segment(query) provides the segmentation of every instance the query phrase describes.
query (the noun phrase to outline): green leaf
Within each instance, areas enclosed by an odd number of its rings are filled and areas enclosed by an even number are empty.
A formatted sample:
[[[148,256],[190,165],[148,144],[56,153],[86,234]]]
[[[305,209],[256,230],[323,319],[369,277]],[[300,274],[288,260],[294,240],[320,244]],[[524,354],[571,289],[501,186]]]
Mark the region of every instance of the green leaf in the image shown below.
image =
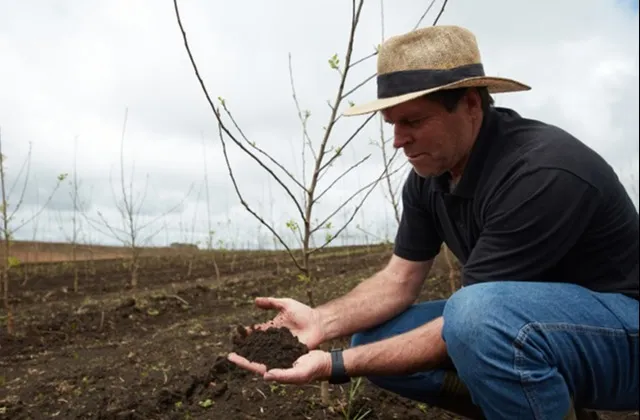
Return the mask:
[[[286,222],[286,224],[287,228],[291,230],[293,232],[297,231],[299,227],[297,223],[295,221],[291,220],[290,220]]]
[[[198,403],[201,407],[206,408],[211,407],[214,403],[211,399],[207,399],[203,401],[201,401]]]
[[[334,69],[338,70],[339,68],[339,59],[337,55],[338,54],[334,54],[328,61],[331,68]]]

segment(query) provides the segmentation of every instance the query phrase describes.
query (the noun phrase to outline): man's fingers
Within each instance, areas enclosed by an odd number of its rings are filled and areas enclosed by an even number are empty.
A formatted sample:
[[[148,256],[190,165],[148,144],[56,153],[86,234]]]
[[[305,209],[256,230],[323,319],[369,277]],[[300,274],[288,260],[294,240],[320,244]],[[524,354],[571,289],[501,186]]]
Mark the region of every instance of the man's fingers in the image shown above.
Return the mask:
[[[253,372],[262,375],[265,380],[276,381],[284,383],[304,383],[306,380],[298,369],[294,368],[288,369],[273,369],[267,372],[266,365],[252,362],[234,352],[228,354],[227,359],[231,362],[242,368]]]
[[[272,369],[268,371],[263,375],[263,379],[267,381],[275,381],[280,383],[293,384],[303,384],[308,382],[308,379],[306,373],[294,367],[290,369]]]
[[[256,297],[255,302],[256,306],[262,309],[280,310],[284,308],[284,301],[283,299],[268,297]]]
[[[228,354],[227,359],[231,362],[237,365],[242,368],[253,372],[259,374],[263,375],[266,371],[266,365],[252,362],[241,356],[233,352]]]

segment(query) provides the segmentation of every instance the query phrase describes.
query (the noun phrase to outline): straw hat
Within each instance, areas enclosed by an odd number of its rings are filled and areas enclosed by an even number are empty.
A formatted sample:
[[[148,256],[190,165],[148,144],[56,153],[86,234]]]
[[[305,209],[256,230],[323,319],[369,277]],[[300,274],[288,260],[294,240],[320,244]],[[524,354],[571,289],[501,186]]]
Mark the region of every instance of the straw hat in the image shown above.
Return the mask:
[[[475,36],[469,30],[456,26],[432,26],[389,38],[380,47],[377,64],[377,100],[361,105],[351,107],[342,114],[346,116],[360,115],[378,111],[436,91],[455,88],[483,86],[488,88],[490,93],[512,92],[530,90],[529,86],[514,80],[499,77],[485,76],[483,65]]]

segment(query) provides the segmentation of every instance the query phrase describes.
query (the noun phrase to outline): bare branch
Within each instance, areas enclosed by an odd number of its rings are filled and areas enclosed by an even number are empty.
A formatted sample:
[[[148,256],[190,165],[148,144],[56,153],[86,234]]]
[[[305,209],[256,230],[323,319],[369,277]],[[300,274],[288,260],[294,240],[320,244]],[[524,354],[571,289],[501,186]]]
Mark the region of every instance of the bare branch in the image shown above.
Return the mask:
[[[363,190],[370,186],[371,187],[356,207],[350,217],[343,225],[340,229],[338,229],[334,235],[322,245],[309,251],[308,254],[312,254],[328,246],[334,239],[338,237],[343,230],[348,226],[371,193],[375,188],[380,180],[385,176],[384,171],[380,177],[361,188],[351,196],[328,217],[313,230],[315,231],[325,225],[330,218],[341,210],[350,201]],[[399,169],[389,174],[392,175],[399,170]]]
[[[363,162],[366,158],[354,165],[342,174],[325,190],[316,196],[320,179],[335,160],[376,114],[370,115],[351,137],[346,140],[340,148],[335,149],[329,146],[328,142],[334,128],[340,119],[338,112],[341,104],[347,96],[353,93],[358,87],[347,92],[345,88],[350,69],[356,65],[375,55],[374,54],[354,62],[352,60],[356,29],[359,22],[364,0],[351,0],[351,27],[344,57],[335,54],[329,59],[329,63],[339,76],[338,88],[332,103],[328,102],[330,116],[319,145],[312,145],[307,131],[309,114],[301,110],[296,91],[293,76],[291,54],[289,54],[289,71],[293,98],[302,128],[303,147],[302,151],[303,171],[303,190],[306,194],[304,201],[304,210],[301,216],[304,227],[295,222],[297,229],[291,229],[299,234],[302,227],[302,260],[298,261],[281,236],[257,213],[246,202],[239,189],[228,158],[226,136],[261,165],[287,192],[300,211],[298,202],[281,180],[260,161],[245,144],[247,140],[227,108],[223,99],[218,98],[233,124],[245,141],[239,142],[230,132],[225,125],[219,110],[213,103],[193,58],[181,20],[176,0],[173,1],[178,23],[185,47],[197,79],[218,122],[218,129],[227,168],[237,196],[245,209],[273,234],[275,239],[283,245],[306,280],[310,281],[313,274],[309,264],[310,248],[310,241],[314,241],[313,234],[320,228],[311,226],[313,207],[334,185],[348,173]],[[335,212],[339,211],[362,191],[366,191],[347,224],[352,220],[381,179],[394,173],[388,166],[378,178],[359,190]],[[315,161],[308,186],[306,178],[306,142],[314,155]],[[314,306],[311,290],[308,285],[307,290],[310,305]],[[346,223],[334,237],[338,236],[346,227]],[[314,248],[314,252],[332,242],[329,240],[321,248]],[[375,77],[375,75],[364,81],[360,86]],[[334,217],[335,213],[328,217]]]
[[[192,183],[189,188],[183,199],[174,206],[168,209],[166,212],[162,213],[150,221],[146,223],[141,225],[138,229],[138,230],[142,230],[154,223],[160,219],[166,217],[166,216],[174,211],[184,204],[184,203],[190,194],[194,187],[194,184]]]
[[[36,213],[29,218],[23,221],[23,223],[12,228],[12,232],[16,232],[36,218],[45,210],[55,194],[59,187],[62,181],[63,180],[59,179],[56,184],[51,193],[45,202]]]
[[[310,149],[314,158],[314,160],[317,159],[317,155],[313,147],[312,142],[307,130],[307,126],[308,114],[303,115],[297,96],[294,80],[293,74],[292,63],[292,57],[290,52],[288,55],[288,64],[290,83],[292,92],[292,96],[294,101],[298,117],[302,126],[303,132],[303,145],[306,142]],[[306,185],[306,180],[302,182]],[[303,163],[303,168],[305,167]]]
[[[125,187],[124,166],[124,142],[126,127],[128,116],[128,108],[125,108],[125,112],[121,136],[120,154],[121,184],[122,196],[124,203],[125,210],[127,211],[129,215],[131,207],[129,202],[127,199],[127,195]]]
[[[373,74],[358,84],[344,95],[345,98],[349,96],[359,89],[372,79],[376,77],[376,74]],[[433,5],[436,0],[432,0],[426,10],[421,16],[415,26],[414,31],[420,25]],[[436,18],[433,23],[434,27],[436,25],[442,15],[447,4],[448,0],[445,0]],[[369,56],[368,56],[363,59],[359,60],[352,65],[352,67],[361,62],[369,58],[376,56],[378,53],[377,51]]]
[[[145,178],[145,183],[144,187],[142,191],[142,195],[136,209],[135,210],[132,208],[136,216],[139,216],[142,210],[144,203],[146,199],[149,183],[149,176],[148,172]],[[130,182],[130,193],[132,196],[133,186],[133,170],[131,175]]]
[[[373,237],[378,240],[380,241],[384,241],[384,238],[383,238],[378,235],[372,233],[366,230],[359,226],[356,226],[356,229],[364,233],[365,235]]]
[[[283,165],[278,162],[270,155],[255,144],[255,142],[250,142],[242,130],[237,123],[235,119],[231,113],[228,109],[225,102],[223,102],[222,107],[236,129],[237,129],[241,136],[249,146],[256,150],[283,171],[297,186],[306,191],[306,189]]]
[[[361,63],[364,62],[369,59],[378,55],[378,51],[377,50],[372,53],[362,58],[355,61],[351,64],[351,68],[352,68]]]
[[[29,148],[25,159],[12,185],[9,190],[8,197],[12,196],[13,191],[19,180],[26,166],[27,166],[26,170],[27,172],[24,181],[22,192],[15,209],[13,213],[9,217],[9,219],[12,219],[14,214],[17,212],[23,200],[27,187],[29,177],[30,173],[30,167],[32,151],[32,144],[33,143],[29,142]]]
[[[110,186],[114,203],[120,214],[123,225],[124,227],[125,213],[125,209],[117,198],[115,190],[113,184],[113,175],[112,173],[113,167],[110,167],[109,174],[109,176]]]
[[[379,146],[381,150],[386,177],[386,182],[389,193],[388,199],[393,209],[395,219],[398,224],[400,223],[400,213],[398,203],[391,184],[391,179],[388,173],[390,167],[397,154],[397,149],[394,151],[393,156],[389,159],[387,159],[387,152],[386,148],[387,144],[392,138],[385,140],[384,135],[384,121],[382,115],[380,115],[379,120],[380,143]],[[384,23],[384,14],[380,17]],[[433,0],[431,6],[433,4]]]
[[[186,242],[192,243],[196,243],[195,235],[195,231],[196,227],[197,217],[200,205],[200,201],[205,184],[204,182],[201,182],[196,199],[196,203],[191,223],[191,227],[190,236]]]
[[[69,191],[69,195],[72,205],[72,218],[71,235],[65,230],[62,215],[60,211],[56,212],[56,220],[60,230],[68,242],[72,244],[72,246],[78,244],[78,237],[82,228],[79,224],[77,214],[86,212],[85,206],[79,194],[80,190],[81,182],[78,181],[77,170],[77,135],[74,139],[74,161],[72,179],[70,183],[71,191]]]
[[[201,133],[203,156],[204,181],[205,187],[205,193],[207,209],[207,225],[208,229],[207,236],[207,249],[211,250],[213,246],[213,232],[211,224],[210,193],[209,189],[208,176],[208,172],[206,152],[206,145],[203,133]]]
[[[335,124],[337,111],[342,100],[344,100],[344,91],[347,75],[350,68],[351,57],[353,52],[353,45],[355,37],[355,32],[363,4],[362,0],[358,4],[357,10],[352,10],[352,26],[350,32],[349,40],[345,57],[345,69],[343,73],[341,73],[341,78],[336,97],[329,120],[329,124],[326,129],[321,144],[316,163],[316,167],[314,171],[314,177],[311,182],[312,182],[311,190],[313,190],[317,181],[317,176],[321,171],[323,166],[321,164],[329,137]],[[350,139],[353,139],[364,125],[362,125]]]
[[[380,0],[380,8],[381,28],[381,43],[383,43],[385,39],[385,28],[384,7],[384,0]],[[429,9],[427,9],[427,13],[426,11],[423,16],[427,14]],[[419,24],[421,20],[419,20],[417,25],[420,25]],[[432,0],[432,4],[434,0]]]
[[[127,237],[129,234],[129,232],[123,229],[111,226],[111,225],[100,211],[97,211],[97,213],[100,218],[102,223],[111,233],[111,235],[107,234],[107,236],[113,236],[117,240],[128,246],[132,245],[131,244]],[[87,220],[95,229],[100,231],[101,233],[105,234],[105,232],[99,229],[91,223],[94,221],[87,216]],[[120,238],[119,233],[126,236]]]
[[[292,97],[295,105],[299,121],[300,121],[302,129],[302,146],[301,150],[302,166],[301,172],[302,178],[302,183],[306,186],[303,189],[303,201],[305,209],[309,204],[309,192],[306,187],[307,183],[307,177],[306,172],[307,168],[306,161],[306,146],[308,146],[315,161],[318,157],[307,130],[307,123],[311,113],[307,110],[303,114],[297,96],[293,74],[292,57],[290,52],[288,55],[288,65],[290,84],[292,93]]]
[[[329,123],[325,131],[324,136],[321,142],[312,177],[308,197],[308,204],[306,208],[304,220],[305,221],[303,251],[305,251],[305,273],[308,273],[308,252],[309,242],[313,231],[310,226],[313,198],[318,181],[323,167],[322,163],[329,138],[336,121],[336,114],[341,102],[344,98],[343,94],[347,77],[350,67],[356,28],[358,24],[364,0],[360,0],[356,8],[355,0],[352,0],[352,21],[345,59],[344,71],[340,73],[341,78],[333,107],[329,119]],[[309,300],[312,302],[311,293],[308,289]],[[333,156],[330,161],[334,160],[336,156]],[[359,128],[356,133],[360,131]]]
[[[373,74],[358,84],[353,88],[348,91],[344,96],[345,98],[349,96],[365,85],[367,83],[376,77],[376,74]]]
[[[271,175],[283,188],[295,204],[301,217],[304,219],[305,215],[297,199],[287,186],[274,174],[272,170],[268,167],[239,141],[231,133],[223,122],[219,110],[215,107],[198,69],[190,49],[185,31],[182,24],[177,3],[177,0],[174,0],[174,8],[177,20],[182,36],[184,45],[193,68],[196,78],[197,78],[208,103],[218,122],[220,129],[239,147],[253,159]],[[220,102],[224,104],[224,100]]]
[[[147,244],[150,240],[161,232],[164,228],[162,225],[158,227],[158,229],[142,239],[138,242],[138,245],[142,245]]]
[[[11,310],[9,300],[9,278],[11,242],[11,236],[9,231],[9,227],[7,209],[7,195],[5,189],[5,157],[2,148],[2,133],[0,128],[0,186],[2,197],[2,201],[0,211],[2,218],[2,228],[1,232],[4,240],[4,245],[2,248],[2,257],[0,261],[2,294],[3,306],[9,316],[7,320],[7,330],[8,334],[13,334],[13,324],[10,316]]]
[[[30,172],[30,163],[31,162],[26,163],[27,171],[25,178],[25,182],[18,201],[15,206],[14,210],[9,215],[8,210],[8,196],[4,189],[5,165],[5,158],[2,154],[1,147],[0,148],[0,164],[2,167],[2,178],[3,176],[2,187],[3,200],[2,203],[2,217],[4,220],[4,224],[3,233],[5,237],[5,240],[9,241],[11,236],[27,224],[39,217],[39,216],[47,207],[61,183],[65,179],[66,175],[63,174],[58,176],[57,182],[51,193],[43,205],[39,209],[37,212],[33,213],[31,217],[22,221],[22,223],[14,227],[9,225],[9,222],[12,221],[15,215],[20,208],[23,202],[27,187],[27,182]],[[28,157],[29,161],[31,156],[31,143],[29,147]],[[19,173],[21,173],[25,165],[24,163]],[[17,177],[15,183],[17,183]]]
[[[435,3],[435,0],[432,0],[429,5],[419,19],[413,28],[413,30],[416,30],[420,25]]]
[[[317,170],[318,174],[322,172],[332,164],[334,160],[340,156],[340,152],[346,148],[346,147],[368,123],[376,114],[372,112],[365,120],[343,144],[338,148],[336,153],[323,165]],[[323,152],[324,154],[324,149]]]
[[[444,2],[439,12],[432,25],[435,26],[438,22],[443,13],[448,2],[448,0],[444,0]]]
[[[312,228],[311,233],[314,233],[323,226],[349,202],[354,198],[361,192],[368,188],[368,187],[373,186],[372,190],[386,175],[384,169],[379,177],[359,189],[354,193],[341,205],[335,210],[313,229]],[[391,176],[396,173],[401,169],[399,168],[390,173],[388,176]],[[356,212],[364,202],[364,199],[361,204],[357,207]],[[371,190],[365,195],[365,199],[370,194]],[[354,215],[355,218],[355,212]]]
[[[400,190],[403,184],[404,184],[404,180],[402,177],[397,183],[394,192],[395,196],[398,197],[400,193]],[[408,165],[408,161],[406,161],[405,160],[398,170],[404,169],[404,167]]]
[[[261,217],[254,211],[249,206],[240,192],[227,155],[226,147],[226,143],[224,140],[224,134],[221,125],[219,125],[219,135],[223,149],[223,153],[228,171],[230,177],[235,191],[238,198],[247,211],[251,214],[273,234],[284,247],[298,269],[302,271],[302,267],[293,254],[293,252],[277,232]],[[213,112],[218,112],[217,110]]]
[[[345,176],[354,169],[361,165],[363,163],[368,159],[369,159],[371,155],[368,155],[353,165],[345,171],[339,176],[321,193],[314,198],[313,203],[315,203],[319,201],[321,197],[333,187],[339,180]]]
[[[383,189],[383,194],[385,198],[389,201],[393,209],[394,213],[394,217],[397,223],[400,223],[400,213],[399,204],[397,192],[393,188],[391,181],[391,177],[386,175],[386,187],[388,192],[388,196],[384,188]],[[398,171],[402,169],[404,165],[397,169]]]

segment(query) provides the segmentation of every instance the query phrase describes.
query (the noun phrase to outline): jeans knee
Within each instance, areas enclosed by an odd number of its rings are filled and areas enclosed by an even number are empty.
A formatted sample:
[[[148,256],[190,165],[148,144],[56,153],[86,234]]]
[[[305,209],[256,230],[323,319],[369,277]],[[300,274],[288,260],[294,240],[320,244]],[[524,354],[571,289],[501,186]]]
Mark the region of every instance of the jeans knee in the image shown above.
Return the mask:
[[[441,316],[446,301],[443,299],[434,301],[424,302],[412,305],[401,313],[380,324],[363,331],[358,332],[352,336],[351,343],[352,347],[383,340],[390,337],[400,334],[418,327],[432,320]]]
[[[499,283],[483,283],[462,288],[452,295],[445,306],[443,314],[444,322],[442,336],[447,345],[450,356],[455,363],[457,357],[474,352],[482,352],[494,339],[500,335],[498,322],[502,316],[500,302],[503,298],[500,292]]]

